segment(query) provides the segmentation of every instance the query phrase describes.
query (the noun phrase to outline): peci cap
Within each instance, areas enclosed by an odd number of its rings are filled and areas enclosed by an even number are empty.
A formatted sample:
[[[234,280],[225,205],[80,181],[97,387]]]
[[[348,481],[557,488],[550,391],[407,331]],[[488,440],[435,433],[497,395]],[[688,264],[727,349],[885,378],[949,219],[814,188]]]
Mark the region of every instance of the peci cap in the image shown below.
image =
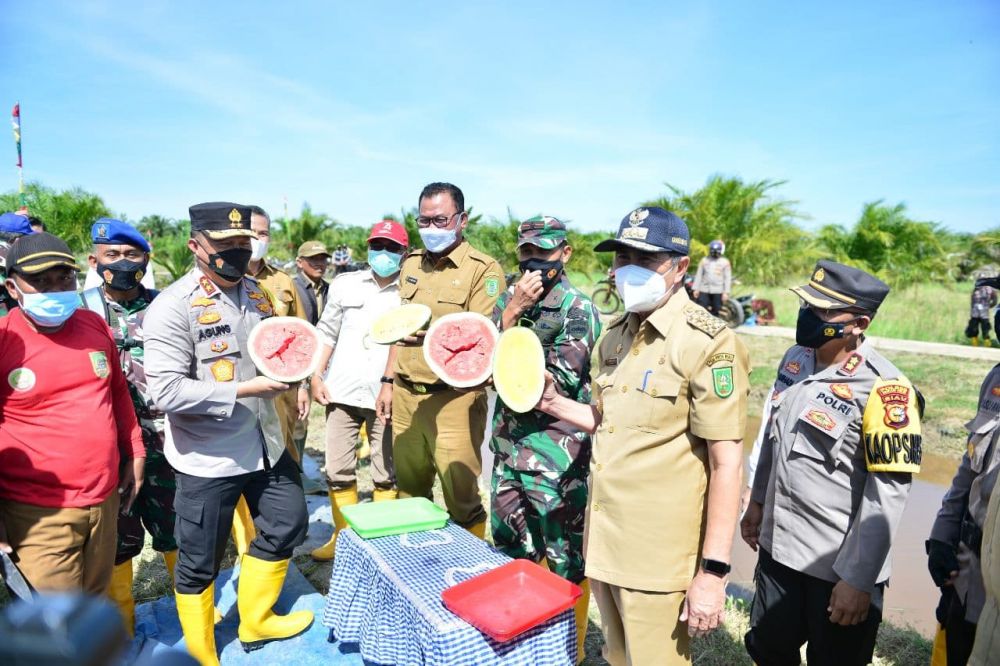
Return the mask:
[[[299,248],[296,256],[300,258],[318,256],[322,255],[331,256],[325,245],[321,242],[316,240],[311,240],[303,243]]]
[[[808,304],[821,309],[842,309],[853,308],[875,313],[890,291],[889,286],[881,280],[865,271],[829,260],[818,260],[810,280],[806,285],[790,288],[794,292]]]
[[[647,252],[671,252],[685,256],[689,254],[690,234],[686,223],[675,214],[658,207],[639,207],[624,217],[615,238],[602,241],[594,247],[594,251],[605,252],[615,251],[621,248],[629,248]]]
[[[194,205],[189,208],[189,214],[192,232],[196,231],[205,233],[209,238],[217,240],[238,236],[258,237],[251,228],[251,207],[228,202],[211,202]]]
[[[148,253],[151,249],[149,244],[139,231],[134,227],[126,222],[111,218],[100,218],[92,225],[91,236],[93,244],[129,245],[140,249]]]
[[[373,226],[367,241],[379,238],[390,240],[404,247],[409,247],[409,241],[408,234],[404,226],[398,222],[390,219],[385,219]]]
[[[527,244],[532,244],[544,249],[554,249],[567,241],[567,232],[565,224],[556,218],[549,216],[539,215],[523,221],[518,228],[517,248]]]
[[[75,270],[80,270],[68,245],[61,239],[51,234],[43,232],[22,236],[15,240],[8,251],[6,259],[6,269],[9,274],[16,272],[27,274],[36,274],[55,267],[66,267]]]

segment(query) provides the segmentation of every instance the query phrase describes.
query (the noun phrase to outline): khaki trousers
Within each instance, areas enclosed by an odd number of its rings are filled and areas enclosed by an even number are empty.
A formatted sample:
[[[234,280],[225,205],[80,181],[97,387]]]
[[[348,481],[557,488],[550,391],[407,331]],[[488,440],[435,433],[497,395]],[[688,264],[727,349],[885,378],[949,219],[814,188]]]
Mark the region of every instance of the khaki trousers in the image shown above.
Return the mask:
[[[691,660],[687,625],[678,621],[686,592],[648,592],[619,587],[593,579],[591,583],[593,594],[600,611],[605,642],[604,657],[613,666],[639,666],[689,664]]]
[[[331,404],[326,407],[326,447],[325,464],[329,485],[335,489],[344,489],[356,483],[356,471],[357,461],[356,446],[359,438],[361,425],[365,424],[369,442],[372,480],[375,486],[384,489],[393,488],[395,481],[392,448],[392,429],[386,427],[376,418],[374,409],[338,404]]]
[[[432,393],[418,394],[397,382],[394,387],[392,408],[393,454],[400,497],[431,497],[435,475],[440,479],[445,502],[452,519],[461,526],[468,527],[485,522],[486,516],[478,486],[478,478],[482,466],[481,449],[486,426],[487,402],[485,391],[461,392],[450,389]]]
[[[108,587],[115,560],[119,498],[116,488],[101,504],[83,508],[55,508],[43,507],[0,499],[0,517],[6,529],[9,542],[14,551],[12,558],[28,582],[37,591],[82,591],[94,595],[104,595]]]

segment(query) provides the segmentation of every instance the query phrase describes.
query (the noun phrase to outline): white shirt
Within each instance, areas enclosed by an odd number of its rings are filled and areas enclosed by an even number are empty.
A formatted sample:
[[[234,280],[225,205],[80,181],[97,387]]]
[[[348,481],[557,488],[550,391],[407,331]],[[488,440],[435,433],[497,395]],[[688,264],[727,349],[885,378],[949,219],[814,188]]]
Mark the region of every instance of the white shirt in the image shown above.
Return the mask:
[[[330,285],[325,306],[317,327],[325,343],[333,347],[334,351],[324,379],[330,399],[335,403],[373,410],[388,357],[390,346],[377,344],[370,340],[369,331],[372,324],[380,315],[399,306],[400,302],[398,278],[384,288],[380,288],[370,270],[344,273],[334,279]]]

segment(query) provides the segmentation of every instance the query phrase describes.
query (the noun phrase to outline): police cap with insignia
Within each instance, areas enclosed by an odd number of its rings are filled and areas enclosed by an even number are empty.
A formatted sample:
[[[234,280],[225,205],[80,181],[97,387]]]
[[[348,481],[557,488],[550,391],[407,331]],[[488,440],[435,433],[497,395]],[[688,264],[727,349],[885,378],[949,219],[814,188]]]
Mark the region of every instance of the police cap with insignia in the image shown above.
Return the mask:
[[[0,215],[0,233],[15,235],[25,235],[34,233],[34,232],[27,217],[17,213],[10,212]]]
[[[615,238],[602,241],[594,247],[594,251],[601,252],[634,249],[646,252],[669,252],[685,256],[689,254],[690,234],[686,223],[675,214],[659,207],[639,207],[624,217]]]
[[[816,265],[807,284],[790,289],[809,305],[823,309],[851,309],[874,313],[890,291],[890,287],[878,278],[862,270],[829,260],[819,260]]]
[[[527,244],[532,244],[544,249],[554,249],[567,241],[567,233],[565,224],[556,218],[549,216],[539,215],[523,221],[518,228],[518,234],[517,247]]]
[[[92,242],[96,245],[106,244],[115,245],[129,245],[140,249],[144,252],[150,252],[150,245],[136,228],[126,222],[111,218],[100,218],[92,225],[91,234]]]
[[[210,238],[217,240],[238,236],[258,237],[251,227],[251,207],[239,204],[224,202],[209,202],[189,207],[189,214],[192,232],[203,232]]]
[[[19,237],[11,246],[6,256],[6,266],[8,273],[36,274],[52,268],[63,267],[79,270],[71,250],[63,240],[49,233],[41,232]]]

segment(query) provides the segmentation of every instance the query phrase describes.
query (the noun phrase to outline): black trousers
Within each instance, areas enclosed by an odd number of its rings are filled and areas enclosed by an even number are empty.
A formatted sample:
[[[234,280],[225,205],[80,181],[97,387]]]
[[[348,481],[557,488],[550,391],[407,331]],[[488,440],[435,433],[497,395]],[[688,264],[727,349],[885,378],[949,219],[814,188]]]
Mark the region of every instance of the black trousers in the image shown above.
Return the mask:
[[[991,326],[988,318],[970,318],[965,331],[966,337],[970,338],[977,337],[981,337],[986,340],[990,339]]]
[[[761,548],[755,578],[756,590],[751,611],[751,628],[745,637],[745,645],[750,655],[758,666],[800,665],[800,646],[807,641],[807,663],[811,666],[821,665],[840,666],[864,665],[871,662],[882,613],[883,586],[879,584],[871,597],[871,606],[866,620],[859,624],[845,627],[830,622],[827,610],[834,583],[801,573],[774,561],[768,552]]]
[[[207,478],[176,472],[177,489],[173,505],[176,513],[175,534],[179,550],[175,574],[175,587],[179,593],[196,594],[207,588],[217,576],[231,530],[234,510],[241,494],[246,498],[257,532],[247,551],[252,556],[265,561],[279,561],[289,559],[294,548],[305,541],[308,518],[298,467],[286,451],[271,469],[229,477]]]
[[[698,299],[699,304],[706,308],[713,315],[717,316],[721,310],[722,306],[722,294],[713,294],[701,292]]]
[[[942,596],[936,613],[939,623],[944,627],[946,634],[946,657],[948,666],[965,666],[970,658],[975,639],[977,625],[965,620],[966,610],[964,605],[953,587],[942,588]]]

